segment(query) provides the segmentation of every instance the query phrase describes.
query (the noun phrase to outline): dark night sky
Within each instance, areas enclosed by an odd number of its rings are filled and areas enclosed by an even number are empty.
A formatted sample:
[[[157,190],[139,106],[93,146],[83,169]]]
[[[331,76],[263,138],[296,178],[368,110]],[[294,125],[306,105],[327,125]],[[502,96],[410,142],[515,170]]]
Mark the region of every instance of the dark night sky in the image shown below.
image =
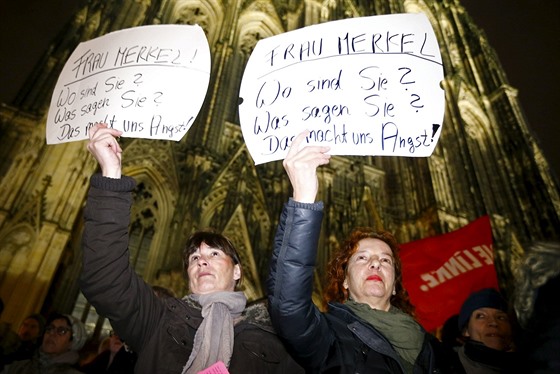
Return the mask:
[[[559,70],[560,52],[560,0],[462,0],[462,3],[476,23],[485,31],[490,43],[496,50],[511,85],[518,89],[520,101],[528,121],[556,175],[560,177],[560,154],[558,150],[560,139],[560,74]],[[82,0],[0,0],[0,75],[2,82],[0,93],[0,102],[11,102],[51,41],[78,7]]]

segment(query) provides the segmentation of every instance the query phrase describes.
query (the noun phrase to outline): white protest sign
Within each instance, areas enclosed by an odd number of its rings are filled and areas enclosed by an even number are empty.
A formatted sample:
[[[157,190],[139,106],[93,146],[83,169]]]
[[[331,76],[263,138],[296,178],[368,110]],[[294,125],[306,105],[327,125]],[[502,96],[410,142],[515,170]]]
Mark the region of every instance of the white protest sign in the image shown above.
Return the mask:
[[[123,131],[123,137],[180,140],[192,125],[202,105],[208,88],[210,72],[210,53],[206,36],[200,26],[184,25],[151,25],[132,28],[114,32],[79,44],[67,61],[60,75],[54,90],[48,114],[46,130],[47,145],[87,139],[89,128],[98,123],[103,122],[116,129]]]
[[[294,136],[308,128],[311,132],[307,140],[311,144],[329,145],[333,155],[372,155],[425,157],[431,155],[440,136],[445,104],[444,92],[440,86],[443,76],[442,62],[438,44],[431,26],[425,14],[396,14],[340,20],[307,27],[261,40],[256,45],[247,63],[240,88],[240,122],[246,144],[256,164],[283,159]]]

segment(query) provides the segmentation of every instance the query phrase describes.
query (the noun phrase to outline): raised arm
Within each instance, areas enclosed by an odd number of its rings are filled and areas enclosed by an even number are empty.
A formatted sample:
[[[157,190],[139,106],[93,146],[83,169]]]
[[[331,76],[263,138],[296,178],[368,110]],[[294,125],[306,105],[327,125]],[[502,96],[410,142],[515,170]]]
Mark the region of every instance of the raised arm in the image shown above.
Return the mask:
[[[325,319],[312,302],[313,280],[317,249],[323,213],[323,204],[319,202],[315,203],[318,187],[316,168],[329,162],[328,147],[304,146],[306,133],[302,133],[295,139],[285,160],[284,165],[294,189],[293,199],[286,203],[282,212],[275,238],[274,249],[270,265],[270,272],[267,286],[271,319],[277,331],[299,363],[311,370],[321,367],[334,340]]]
[[[123,133],[118,130],[110,128],[105,124],[97,124],[90,129],[90,140],[86,147],[95,158],[99,163],[103,176],[108,178],[117,179],[121,178],[121,170],[122,150],[116,139]]]
[[[162,315],[164,306],[157,299],[150,286],[141,279],[130,264],[128,246],[132,191],[136,185],[134,179],[121,175],[121,149],[115,137],[120,135],[120,131],[108,128],[104,125],[96,125],[91,129],[90,138],[87,148],[99,162],[102,172],[92,176],[84,214],[85,223],[82,241],[83,260],[80,281],[81,290],[100,315],[110,319],[113,326],[120,336],[138,352],[154,332],[150,329]]]

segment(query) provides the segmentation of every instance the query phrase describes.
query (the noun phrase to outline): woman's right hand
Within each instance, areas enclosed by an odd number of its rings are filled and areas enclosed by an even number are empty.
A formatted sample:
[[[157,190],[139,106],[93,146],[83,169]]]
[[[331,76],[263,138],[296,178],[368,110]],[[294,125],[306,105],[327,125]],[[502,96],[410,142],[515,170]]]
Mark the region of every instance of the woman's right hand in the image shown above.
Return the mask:
[[[293,200],[304,203],[314,203],[318,190],[318,180],[316,170],[318,166],[328,164],[330,160],[330,155],[326,153],[331,149],[327,146],[310,146],[306,145],[306,137],[311,133],[307,130],[298,135],[293,141],[286,157],[282,163],[287,173],[293,188]]]
[[[88,130],[90,139],[87,145],[88,150],[97,160],[101,168],[102,174],[105,177],[117,179],[121,179],[121,164],[122,150],[116,138],[122,135],[122,131],[110,128],[105,124],[97,124]]]

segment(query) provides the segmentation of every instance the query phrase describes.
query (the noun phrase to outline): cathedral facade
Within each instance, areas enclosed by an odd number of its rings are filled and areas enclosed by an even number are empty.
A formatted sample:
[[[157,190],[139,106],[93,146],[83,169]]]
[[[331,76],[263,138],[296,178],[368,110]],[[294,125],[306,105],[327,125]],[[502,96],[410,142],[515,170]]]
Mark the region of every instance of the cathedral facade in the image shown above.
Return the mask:
[[[212,59],[210,83],[205,102],[193,126],[180,142],[123,138],[123,173],[137,179],[130,231],[130,255],[137,272],[149,283],[164,286],[183,296],[187,290],[182,274],[181,249],[188,236],[197,229],[212,227],[226,234],[239,248],[244,266],[244,291],[251,301],[264,297],[264,287],[275,228],[281,208],[290,195],[291,188],[280,160],[256,166],[246,148],[239,124],[238,95],[244,68],[256,43],[261,39],[309,25],[340,19],[385,14],[422,12],[428,16],[437,37],[443,60],[446,103],[443,130],[433,155],[426,158],[384,157],[333,157],[330,164],[319,169],[320,197],[326,204],[318,269],[322,269],[339,242],[355,226],[369,226],[391,230],[402,243],[450,232],[486,214],[491,218],[497,269],[502,287],[511,289],[511,274],[529,242],[560,239],[560,189],[528,125],[514,87],[510,86],[497,56],[484,35],[457,0],[112,0],[91,0],[79,10],[52,44],[13,102],[0,107],[0,296],[7,306],[1,319],[17,326],[26,314],[56,310],[78,313],[98,335],[103,323],[80,293],[77,282],[81,265],[82,214],[90,176],[97,171],[97,164],[82,142],[46,145],[45,125],[53,88],[68,57],[80,42],[130,27],[155,24],[199,24],[209,41]],[[316,290],[320,292],[322,273],[318,270]]]

